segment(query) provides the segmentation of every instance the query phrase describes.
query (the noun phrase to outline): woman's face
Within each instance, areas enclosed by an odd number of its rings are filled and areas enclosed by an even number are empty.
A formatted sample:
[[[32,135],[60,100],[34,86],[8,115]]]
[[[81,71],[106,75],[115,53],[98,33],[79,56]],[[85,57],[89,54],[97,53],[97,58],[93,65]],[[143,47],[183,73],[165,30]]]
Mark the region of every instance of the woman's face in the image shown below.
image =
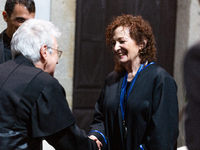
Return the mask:
[[[129,31],[128,27],[124,27],[120,26],[115,29],[112,44],[112,49],[116,55],[119,60],[121,64],[127,63],[131,63],[131,65],[135,60],[139,58],[139,47],[134,40],[130,37],[129,32]]]

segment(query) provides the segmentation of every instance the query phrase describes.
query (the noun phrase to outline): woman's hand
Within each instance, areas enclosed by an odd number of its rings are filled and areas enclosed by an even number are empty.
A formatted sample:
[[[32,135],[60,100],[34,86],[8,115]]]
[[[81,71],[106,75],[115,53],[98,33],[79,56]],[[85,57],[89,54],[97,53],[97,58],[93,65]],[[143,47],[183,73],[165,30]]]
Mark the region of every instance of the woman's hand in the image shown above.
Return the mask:
[[[92,135],[91,135],[88,137],[92,140],[96,141],[96,145],[97,144],[99,150],[101,150],[102,144],[97,138],[96,136]]]

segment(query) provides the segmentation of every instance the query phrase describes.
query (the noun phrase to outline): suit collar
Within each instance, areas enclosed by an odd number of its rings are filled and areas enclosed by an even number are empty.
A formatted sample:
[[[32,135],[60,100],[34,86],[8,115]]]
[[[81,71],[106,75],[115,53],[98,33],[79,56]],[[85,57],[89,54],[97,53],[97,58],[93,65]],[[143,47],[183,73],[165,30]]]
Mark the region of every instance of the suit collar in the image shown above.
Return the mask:
[[[35,68],[35,65],[28,59],[24,56],[23,55],[19,55],[15,57],[14,61],[18,63],[25,62],[30,66],[34,66]]]

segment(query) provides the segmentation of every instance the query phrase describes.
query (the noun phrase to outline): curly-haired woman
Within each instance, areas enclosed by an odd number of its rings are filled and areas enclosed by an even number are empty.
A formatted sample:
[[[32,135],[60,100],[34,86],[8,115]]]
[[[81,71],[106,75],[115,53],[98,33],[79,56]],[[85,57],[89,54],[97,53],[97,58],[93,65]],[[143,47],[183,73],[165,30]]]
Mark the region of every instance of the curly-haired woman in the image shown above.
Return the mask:
[[[150,24],[139,16],[134,17],[131,15],[124,15],[116,17],[112,23],[107,27],[106,34],[106,42],[115,54],[116,61],[115,70],[107,76],[101,95],[95,106],[95,110],[94,119],[91,125],[92,130],[89,134],[94,138],[98,138],[103,144],[103,148],[107,148],[109,150],[140,150],[144,149],[151,150],[173,150],[176,144],[178,133],[178,112],[177,87],[173,78],[162,68],[154,63],[156,54],[155,41]]]

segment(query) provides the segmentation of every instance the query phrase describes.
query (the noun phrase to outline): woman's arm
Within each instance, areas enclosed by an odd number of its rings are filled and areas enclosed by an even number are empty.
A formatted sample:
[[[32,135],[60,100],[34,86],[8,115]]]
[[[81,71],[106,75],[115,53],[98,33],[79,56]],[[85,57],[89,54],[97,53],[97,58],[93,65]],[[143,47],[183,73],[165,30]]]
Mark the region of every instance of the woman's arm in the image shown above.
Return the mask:
[[[95,105],[95,111],[94,115],[93,120],[90,126],[91,128],[91,130],[88,135],[90,136],[94,136],[101,142],[103,146],[102,145],[102,149],[106,149],[107,145],[107,140],[105,134],[104,117],[102,110],[103,112],[103,104],[104,94],[105,88],[103,88],[103,89],[98,100]]]
[[[153,93],[153,100],[152,105],[153,107],[152,114],[150,122],[148,126],[147,137],[147,142],[144,146],[149,150],[174,150],[174,147],[176,144],[177,139],[178,135],[178,108],[177,91],[177,87],[175,81],[170,76],[164,77],[166,76],[162,77],[156,81],[155,86]]]

